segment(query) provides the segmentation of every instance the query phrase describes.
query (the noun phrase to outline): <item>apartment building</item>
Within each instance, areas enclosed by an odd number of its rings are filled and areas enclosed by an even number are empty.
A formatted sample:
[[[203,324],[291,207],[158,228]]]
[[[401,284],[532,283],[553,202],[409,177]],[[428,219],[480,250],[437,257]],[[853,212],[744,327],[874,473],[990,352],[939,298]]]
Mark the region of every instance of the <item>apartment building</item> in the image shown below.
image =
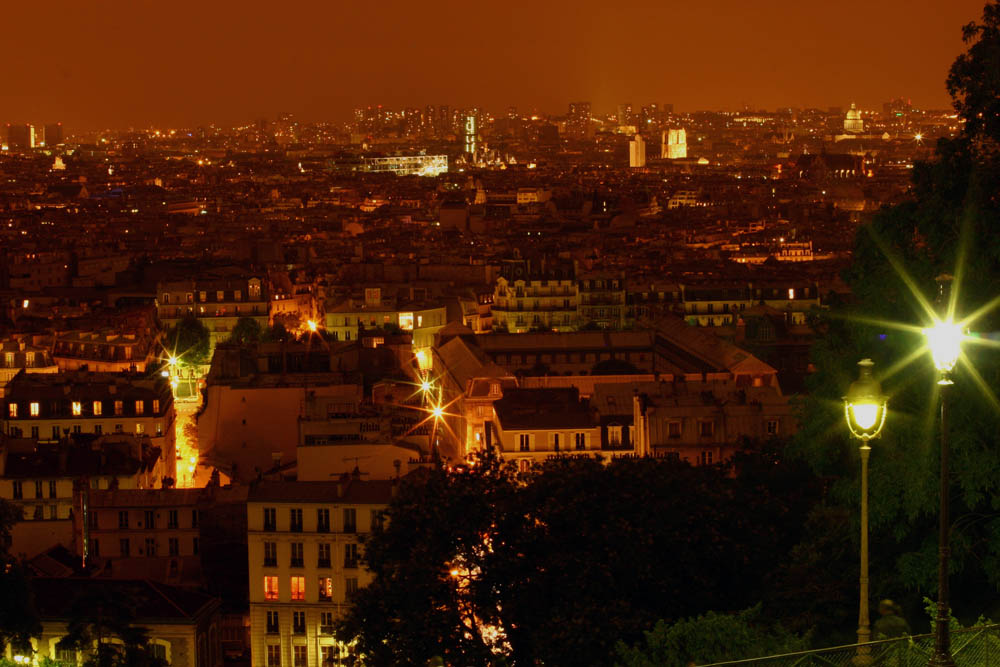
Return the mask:
[[[247,503],[250,618],[252,665],[256,667],[320,667],[353,663],[352,647],[338,640],[334,633],[334,623],[341,617],[352,594],[370,582],[371,576],[364,566],[360,536],[378,528],[395,488],[395,480],[375,481],[362,480],[355,476],[345,476],[335,482],[259,482],[250,489]]]
[[[139,437],[148,437],[152,446],[160,448],[166,465],[165,474],[175,479],[175,439],[174,426],[175,414],[171,389],[166,379],[159,375],[146,377],[130,374],[94,373],[86,371],[52,374],[31,374],[21,371],[5,387],[0,424],[3,433],[15,438],[27,438],[42,443],[56,442],[70,435],[134,434]]]
[[[219,342],[228,339],[234,326],[241,318],[248,317],[255,320],[263,330],[269,326],[269,297],[266,279],[262,276],[245,273],[238,269],[216,270],[191,280],[160,282],[157,287],[157,315],[165,328],[170,328],[188,316],[195,316],[209,329],[212,348]]]
[[[503,397],[493,403],[495,435],[491,435],[489,445],[494,445],[505,459],[515,460],[520,470],[529,470],[532,464],[553,456],[591,454],[601,451],[601,426],[585,401],[581,401],[576,388],[536,389],[510,388],[504,392]]]

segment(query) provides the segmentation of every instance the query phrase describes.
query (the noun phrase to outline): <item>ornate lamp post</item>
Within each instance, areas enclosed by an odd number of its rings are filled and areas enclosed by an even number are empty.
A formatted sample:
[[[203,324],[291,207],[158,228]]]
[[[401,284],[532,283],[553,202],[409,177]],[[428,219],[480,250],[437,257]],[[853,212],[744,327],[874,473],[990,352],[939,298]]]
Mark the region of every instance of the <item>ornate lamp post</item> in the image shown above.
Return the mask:
[[[887,412],[887,399],[882,393],[880,384],[872,375],[873,362],[869,359],[859,361],[859,378],[852,383],[844,400],[846,420],[851,434],[860,440],[861,476],[861,536],[860,559],[860,599],[857,638],[859,646],[853,661],[855,665],[869,665],[872,661],[869,644],[871,634],[869,612],[868,539],[868,462],[871,449],[869,441],[879,435],[884,424]]]
[[[954,662],[950,653],[949,610],[949,585],[948,572],[950,551],[949,452],[947,433],[947,393],[953,382],[951,375],[961,353],[961,345],[964,335],[961,325],[954,322],[951,317],[946,315],[946,319],[938,321],[933,326],[923,330],[927,345],[938,373],[938,384],[940,388],[940,496],[939,519],[938,601],[935,623],[935,649],[928,664],[932,667],[954,667]],[[938,276],[939,290],[939,305],[947,309],[951,276]]]

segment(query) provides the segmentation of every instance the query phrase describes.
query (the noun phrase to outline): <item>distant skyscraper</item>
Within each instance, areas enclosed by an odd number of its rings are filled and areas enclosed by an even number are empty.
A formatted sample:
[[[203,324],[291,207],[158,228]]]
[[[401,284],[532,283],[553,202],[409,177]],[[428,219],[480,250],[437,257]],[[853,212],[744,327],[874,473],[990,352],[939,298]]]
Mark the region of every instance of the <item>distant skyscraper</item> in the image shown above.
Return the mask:
[[[672,159],[687,158],[686,130],[682,129],[671,129],[662,133],[661,138],[661,158],[668,159]]]
[[[29,149],[35,147],[35,128],[30,124],[7,124],[7,143],[10,149]]]
[[[618,105],[618,112],[617,116],[619,125],[632,125],[634,120],[631,103],[625,103]]]
[[[645,143],[640,134],[636,134],[633,140],[630,141],[629,148],[630,161],[629,166],[632,168],[646,167]]]
[[[437,130],[439,134],[447,134],[453,132],[452,119],[448,105],[439,105],[437,111],[438,116],[437,123]]]
[[[60,123],[53,123],[51,124],[46,124],[44,128],[44,139],[46,147],[51,147],[60,145],[64,143],[64,138],[62,124]]]
[[[591,102],[574,102],[569,104],[566,127],[569,134],[577,138],[582,138],[587,136],[590,128],[591,114]]]
[[[861,117],[861,112],[856,107],[853,102],[850,109],[847,113],[844,122],[844,131],[850,133],[863,133],[863,121]]]

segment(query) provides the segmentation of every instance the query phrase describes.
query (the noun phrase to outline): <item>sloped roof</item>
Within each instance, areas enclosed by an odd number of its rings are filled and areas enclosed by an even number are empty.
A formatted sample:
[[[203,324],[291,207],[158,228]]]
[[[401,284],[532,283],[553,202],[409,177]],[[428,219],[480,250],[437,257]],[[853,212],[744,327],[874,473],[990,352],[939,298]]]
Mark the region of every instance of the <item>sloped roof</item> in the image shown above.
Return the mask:
[[[392,489],[395,484],[394,480],[365,480],[349,478],[341,482],[334,481],[310,482],[303,481],[285,482],[261,481],[252,486],[248,496],[248,502],[291,502],[345,504],[388,504],[392,496]]]
[[[205,594],[147,580],[119,580],[66,577],[35,577],[31,581],[35,604],[39,615],[42,619],[67,619],[73,602],[79,597],[101,589],[136,603],[136,624],[142,625],[155,622],[184,623],[195,623],[201,614],[219,604],[218,599]]]

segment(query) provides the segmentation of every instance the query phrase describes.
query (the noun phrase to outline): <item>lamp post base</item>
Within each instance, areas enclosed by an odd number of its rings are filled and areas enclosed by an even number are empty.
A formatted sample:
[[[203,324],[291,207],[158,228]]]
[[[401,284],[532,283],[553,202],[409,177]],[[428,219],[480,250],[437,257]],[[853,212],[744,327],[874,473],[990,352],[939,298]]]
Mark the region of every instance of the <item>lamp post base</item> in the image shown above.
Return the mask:
[[[932,656],[928,663],[928,667],[955,667],[955,663],[952,657],[948,654],[935,652]]]

